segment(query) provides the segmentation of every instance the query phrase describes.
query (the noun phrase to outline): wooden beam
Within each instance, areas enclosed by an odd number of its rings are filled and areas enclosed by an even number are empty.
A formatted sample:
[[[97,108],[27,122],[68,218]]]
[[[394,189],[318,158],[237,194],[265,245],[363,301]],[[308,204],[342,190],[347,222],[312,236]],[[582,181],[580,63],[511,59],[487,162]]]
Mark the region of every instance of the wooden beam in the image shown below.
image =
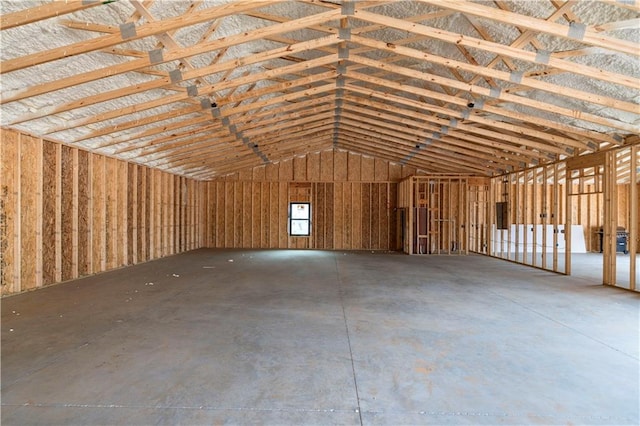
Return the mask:
[[[225,16],[236,14],[245,11],[281,2],[280,0],[267,1],[256,0],[249,2],[234,2],[198,11],[198,14],[183,15],[160,21],[147,23],[133,28],[130,34],[123,35],[124,31],[114,34],[106,35],[37,53],[26,55],[18,58],[6,60],[0,63],[0,72],[6,73],[33,66],[117,45],[121,43],[132,41],[209,21]],[[326,12],[332,14],[337,12]]]
[[[54,1],[43,5],[30,8],[7,14],[0,15],[0,30],[4,30],[67,14],[114,2],[115,0],[105,0],[101,1]]]
[[[505,101],[528,106],[547,112],[551,112],[564,115],[573,118],[577,118],[610,127],[623,129],[632,132],[635,126],[615,120],[608,119],[600,116],[557,106],[552,104],[531,99],[526,97],[514,95],[502,90],[496,98]],[[396,72],[396,73],[428,81],[434,81],[452,87],[464,90],[468,93],[477,94],[490,98],[494,97],[491,89],[480,86],[472,85],[454,80],[443,78],[430,73],[426,73],[377,61],[359,56],[350,55],[350,61],[380,69]],[[445,111],[452,111],[445,109],[441,109]]]
[[[635,56],[640,56],[640,51],[636,43],[622,40],[600,34],[591,27],[585,27],[581,31],[577,31],[578,35],[573,35],[571,26],[556,23],[537,18],[511,12],[492,7],[484,6],[476,3],[455,1],[433,0],[419,0],[422,2],[443,8],[477,16],[487,19],[511,25],[515,25],[535,31],[549,34],[565,39],[620,52]]]

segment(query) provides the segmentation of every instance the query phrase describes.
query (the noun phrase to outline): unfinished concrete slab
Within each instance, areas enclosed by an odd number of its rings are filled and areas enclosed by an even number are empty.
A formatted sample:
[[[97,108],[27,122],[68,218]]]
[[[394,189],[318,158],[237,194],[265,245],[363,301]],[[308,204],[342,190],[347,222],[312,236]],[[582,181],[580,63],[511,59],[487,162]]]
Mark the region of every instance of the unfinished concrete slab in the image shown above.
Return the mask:
[[[203,249],[2,299],[2,424],[584,424],[637,424],[639,420],[639,295],[482,256],[413,257],[392,253],[268,250],[209,250]]]

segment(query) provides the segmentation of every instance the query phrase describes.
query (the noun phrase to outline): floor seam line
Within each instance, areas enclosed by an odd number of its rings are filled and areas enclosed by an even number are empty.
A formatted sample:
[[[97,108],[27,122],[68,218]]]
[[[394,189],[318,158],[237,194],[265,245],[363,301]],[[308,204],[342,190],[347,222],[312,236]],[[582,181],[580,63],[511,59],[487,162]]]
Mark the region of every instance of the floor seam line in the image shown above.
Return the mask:
[[[337,257],[334,252],[334,259],[336,271],[336,276],[338,285],[338,289],[342,311],[350,357],[351,364],[355,391],[356,395],[357,407],[360,425],[363,426],[362,411],[360,404],[360,400],[356,373],[352,347],[349,328],[346,313],[343,294],[343,289],[341,277],[339,269],[338,261]]]
[[[617,352],[632,359],[636,361],[640,360],[640,359],[632,355],[610,345],[602,341],[584,333],[562,322],[540,312],[517,301],[506,296],[500,294],[492,290],[487,289],[487,291],[497,296],[507,300],[541,317],[560,325],[565,328],[571,331],[589,339]]]

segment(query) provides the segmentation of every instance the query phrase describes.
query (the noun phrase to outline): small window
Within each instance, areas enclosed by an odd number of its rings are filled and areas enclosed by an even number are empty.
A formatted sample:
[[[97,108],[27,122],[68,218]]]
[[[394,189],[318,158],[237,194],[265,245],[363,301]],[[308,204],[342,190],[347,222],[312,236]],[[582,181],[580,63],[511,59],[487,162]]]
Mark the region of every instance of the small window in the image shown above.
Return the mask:
[[[291,236],[310,236],[310,203],[303,203],[295,202],[290,204],[289,215],[289,232]]]

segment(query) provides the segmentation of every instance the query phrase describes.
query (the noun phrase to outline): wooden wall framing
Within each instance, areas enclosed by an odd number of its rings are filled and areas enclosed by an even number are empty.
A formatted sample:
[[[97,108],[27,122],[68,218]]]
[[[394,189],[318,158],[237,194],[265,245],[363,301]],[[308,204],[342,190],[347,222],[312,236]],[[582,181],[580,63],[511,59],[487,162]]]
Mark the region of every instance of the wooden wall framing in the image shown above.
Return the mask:
[[[52,142],[11,130],[3,129],[0,146],[0,284],[2,295],[14,294],[56,283],[197,248],[204,246],[202,221],[206,183],[178,176]]]
[[[281,248],[355,250],[399,250],[396,213],[397,185],[401,178],[420,172],[414,168],[340,150],[328,150],[276,163],[245,170],[207,184],[208,222],[206,241],[209,247],[224,248]],[[309,237],[288,237],[288,202],[301,202],[310,201],[312,206],[312,231]]]

